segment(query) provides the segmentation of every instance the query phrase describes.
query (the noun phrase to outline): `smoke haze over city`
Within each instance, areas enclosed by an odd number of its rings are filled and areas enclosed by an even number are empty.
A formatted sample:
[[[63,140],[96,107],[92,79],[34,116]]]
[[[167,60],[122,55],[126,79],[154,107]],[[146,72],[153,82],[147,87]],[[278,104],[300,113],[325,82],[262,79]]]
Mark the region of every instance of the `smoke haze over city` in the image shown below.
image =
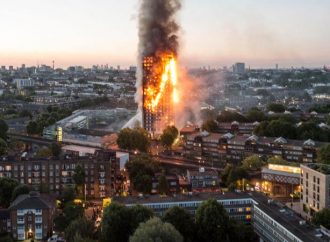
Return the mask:
[[[204,1],[190,0],[185,2],[179,17],[182,24],[182,63],[186,66],[227,66],[238,60],[249,63],[253,67],[272,67],[277,63],[281,66],[287,67],[296,66],[321,66],[329,62],[330,45],[327,43],[330,38],[330,31],[327,25],[330,20],[328,12],[330,8],[330,2],[318,0],[314,1],[262,1],[252,0],[224,1],[208,0]],[[50,64],[53,59],[56,66],[61,67],[72,65],[81,65],[90,66],[94,64],[104,64],[128,66],[136,64],[138,36],[137,17],[138,1],[133,0],[123,1],[108,1],[102,0],[92,1],[42,1],[38,0],[24,1],[15,0],[11,1],[1,0],[1,7],[0,26],[3,32],[0,44],[0,65],[19,65],[23,63],[30,65],[35,65],[43,63]]]

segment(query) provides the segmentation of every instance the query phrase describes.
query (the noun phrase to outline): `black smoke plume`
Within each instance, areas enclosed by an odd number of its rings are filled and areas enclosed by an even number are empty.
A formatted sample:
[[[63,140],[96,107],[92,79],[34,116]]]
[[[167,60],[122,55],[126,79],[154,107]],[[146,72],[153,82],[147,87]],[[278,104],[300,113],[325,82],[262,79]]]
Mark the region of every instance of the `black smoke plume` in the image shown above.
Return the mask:
[[[140,4],[139,15],[139,50],[141,57],[148,56],[157,56],[157,53],[162,52],[170,52],[177,56],[178,47],[179,45],[178,40],[178,36],[179,26],[176,20],[176,15],[178,11],[181,7],[181,0],[141,0]]]
[[[182,0],[140,0],[138,20],[139,46],[137,81],[136,85],[137,91],[135,99],[139,106],[139,111],[142,111],[142,78],[143,58],[147,56],[152,56],[156,58],[156,61],[163,53],[169,53],[177,56],[179,44],[178,33],[180,29],[176,17],[177,12],[181,9]]]

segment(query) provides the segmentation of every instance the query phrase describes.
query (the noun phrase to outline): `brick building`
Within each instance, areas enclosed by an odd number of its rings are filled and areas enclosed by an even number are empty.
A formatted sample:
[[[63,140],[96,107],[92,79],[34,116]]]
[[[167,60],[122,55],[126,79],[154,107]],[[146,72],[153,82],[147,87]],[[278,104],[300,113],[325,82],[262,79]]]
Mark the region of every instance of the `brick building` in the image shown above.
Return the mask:
[[[40,239],[45,239],[52,235],[53,227],[53,222],[55,211],[55,202],[41,197],[39,193],[35,192],[29,192],[31,193],[18,196],[12,203],[9,208],[12,230],[11,232],[14,239],[20,240],[33,239],[42,240]]]
[[[254,154],[267,157],[275,156],[279,156],[286,160],[291,162],[308,163],[315,162],[318,149],[325,143],[321,142],[317,142],[310,139],[306,140],[298,140],[286,139],[282,137],[277,138],[263,137],[259,137],[255,135],[234,135],[231,133],[222,134],[218,133],[209,133],[205,131],[201,132],[197,132],[188,136],[185,142],[185,154],[199,160],[202,159],[211,162],[216,166],[222,166],[227,162],[238,163],[247,157]]]
[[[99,150],[92,157],[84,158],[82,157],[56,160],[43,159],[22,161],[8,160],[4,160],[0,161],[0,177],[8,177],[16,180],[23,184],[29,185],[37,191],[49,191],[58,194],[60,194],[65,187],[74,185],[73,175],[77,166],[81,166],[84,170],[85,174],[85,184],[86,196],[92,198],[101,198],[109,196],[116,190],[119,185],[116,181],[119,174],[119,161],[116,157],[116,152],[103,151]]]

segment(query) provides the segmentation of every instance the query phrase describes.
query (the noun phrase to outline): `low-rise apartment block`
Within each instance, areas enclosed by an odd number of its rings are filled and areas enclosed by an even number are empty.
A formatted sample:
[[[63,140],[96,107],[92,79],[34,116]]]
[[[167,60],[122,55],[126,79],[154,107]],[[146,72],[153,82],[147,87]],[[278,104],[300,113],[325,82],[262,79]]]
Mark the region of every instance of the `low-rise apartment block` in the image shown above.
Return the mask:
[[[85,184],[86,196],[92,198],[101,198],[109,196],[114,193],[117,188],[116,178],[119,174],[119,161],[116,157],[116,153],[114,152],[96,151],[95,156],[82,158],[84,157],[54,160],[31,160],[21,161],[5,160],[0,161],[0,177],[8,177],[16,180],[22,184],[28,185],[32,187],[37,191],[49,191],[58,194],[66,187],[75,185],[73,177],[76,167],[81,166],[85,173]]]
[[[259,137],[255,135],[235,135],[231,133],[222,134],[218,133],[211,133],[204,131],[188,135],[185,142],[185,149],[186,155],[196,159],[204,159],[220,165],[229,162],[238,163],[247,157],[254,154],[267,157],[274,156],[279,156],[286,160],[291,162],[308,163],[315,162],[318,149],[325,143],[314,141],[310,139],[304,141],[302,140],[296,140],[286,139],[282,137],[277,138],[263,137]]]

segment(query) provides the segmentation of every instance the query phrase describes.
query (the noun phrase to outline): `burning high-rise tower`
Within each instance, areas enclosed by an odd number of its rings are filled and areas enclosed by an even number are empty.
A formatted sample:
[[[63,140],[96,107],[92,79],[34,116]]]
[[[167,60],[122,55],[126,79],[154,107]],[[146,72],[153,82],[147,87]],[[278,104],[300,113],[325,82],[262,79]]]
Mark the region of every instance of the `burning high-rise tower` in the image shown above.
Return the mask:
[[[174,125],[174,117],[175,119],[174,106],[176,102],[178,102],[177,92],[176,88],[177,78],[176,62],[173,54],[164,53],[162,57],[148,56],[144,57],[143,62],[143,124],[145,129],[151,133],[161,133],[165,126]]]
[[[137,88],[142,95],[138,95],[143,121],[143,127],[152,134],[160,134],[166,126],[174,124],[175,117],[174,106],[178,101],[177,88],[177,69],[176,64],[178,44],[177,33],[179,29],[175,19],[175,14],[181,8],[180,0],[141,0],[139,20],[139,48],[140,52],[139,61],[139,75]]]

